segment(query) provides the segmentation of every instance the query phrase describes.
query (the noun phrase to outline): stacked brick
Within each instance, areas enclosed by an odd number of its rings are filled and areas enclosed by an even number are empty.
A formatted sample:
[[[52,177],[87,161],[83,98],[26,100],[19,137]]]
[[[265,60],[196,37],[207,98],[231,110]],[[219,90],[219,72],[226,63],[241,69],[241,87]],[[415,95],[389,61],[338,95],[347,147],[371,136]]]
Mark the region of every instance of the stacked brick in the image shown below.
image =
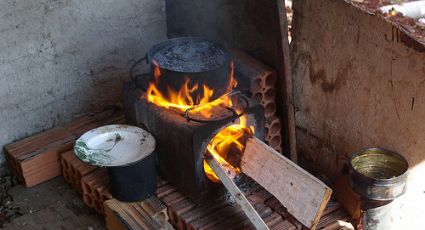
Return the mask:
[[[65,129],[60,127],[58,128],[54,128],[44,132],[11,144],[5,146],[6,159],[13,174],[27,187],[31,187],[53,178],[61,174],[60,158],[60,154],[73,148],[75,137]]]
[[[98,213],[103,214],[104,212],[104,208],[103,203],[108,200],[112,198],[109,187],[109,179],[107,174],[107,170],[104,168],[99,168],[81,178],[81,186],[83,202],[89,207],[94,208]]]
[[[118,108],[111,109],[85,116],[84,116],[61,127],[54,128],[5,146],[5,153],[8,164],[13,174],[27,187],[31,187],[46,181],[55,177],[61,175],[61,154],[72,149],[75,141],[82,134],[91,129],[104,125],[115,123],[124,123],[124,115]]]
[[[200,204],[183,195],[174,187],[164,182],[157,187],[156,195],[168,208],[168,214],[170,223],[177,229],[182,230],[209,229],[254,229],[250,222],[241,209],[235,204],[230,204],[228,200],[222,198],[210,202]],[[247,189],[244,192],[250,202],[263,219],[270,229],[274,229],[297,230],[306,229],[303,225],[287,212],[285,207],[274,197],[267,191],[259,186]],[[328,203],[316,229],[321,230],[354,230],[353,226],[350,222],[350,216],[337,201],[332,200]]]
[[[280,118],[276,116],[274,116],[271,118],[266,120],[265,125],[265,139],[267,143],[268,144],[277,151],[282,153],[282,140],[281,129],[282,127]]]
[[[173,228],[168,221],[167,211],[167,207],[160,201],[154,196],[140,202],[133,202],[129,203],[121,202],[115,199],[108,200],[104,203],[105,209],[105,218],[106,226],[108,230],[115,230],[138,229],[163,229],[168,230]]]
[[[231,204],[228,200],[221,198],[208,203],[198,204],[183,195],[174,187],[166,183],[159,186],[156,193],[158,198],[168,207],[168,214],[170,219],[170,223],[177,229],[183,230],[202,229],[254,229],[250,221],[237,204]],[[248,199],[266,223],[272,229],[286,229],[293,230],[297,228],[293,224],[286,220],[279,214],[266,205],[264,202],[272,196],[267,191],[260,187],[255,187],[250,189],[246,193]]]
[[[238,88],[240,91],[248,93],[253,98],[263,106],[265,114],[265,142],[281,153],[282,151],[281,120],[276,114],[277,104],[276,106],[277,82],[277,76],[276,71],[241,51],[233,49],[232,52],[235,69],[235,77],[238,82]]]
[[[61,159],[62,175],[67,182],[75,189],[80,193],[82,193],[83,192],[81,184],[81,179],[85,176],[89,174],[98,168],[98,167],[87,164],[79,160],[75,155],[73,150],[69,150],[71,151],[66,152],[61,155]]]

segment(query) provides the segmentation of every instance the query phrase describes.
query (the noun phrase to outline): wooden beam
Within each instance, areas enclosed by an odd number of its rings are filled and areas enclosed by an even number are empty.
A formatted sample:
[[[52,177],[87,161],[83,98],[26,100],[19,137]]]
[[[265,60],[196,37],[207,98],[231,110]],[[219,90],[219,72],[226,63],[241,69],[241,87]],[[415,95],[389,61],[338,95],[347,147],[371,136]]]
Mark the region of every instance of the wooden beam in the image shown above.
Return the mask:
[[[223,184],[235,200],[239,205],[249,219],[256,228],[257,229],[269,229],[265,223],[260,216],[249,202],[242,192],[233,181],[226,173],[217,161],[211,156],[207,156],[206,160],[210,167],[219,178]]]
[[[286,158],[266,144],[253,136],[247,142],[245,151],[242,157],[240,167],[242,172],[250,177],[262,186],[278,199],[287,209],[290,214],[291,214],[303,224],[311,229],[315,229],[324,210],[331,196],[332,190],[321,181],[300,167],[290,160]]]
[[[280,25],[280,30],[282,50],[279,54],[281,55],[281,60],[283,60],[283,67],[278,65],[279,76],[284,79],[280,79],[280,89],[282,100],[284,103],[286,115],[285,129],[283,129],[286,141],[287,146],[284,148],[289,152],[291,160],[296,163],[297,161],[296,137],[295,114],[293,94],[293,89],[292,76],[290,54],[289,42],[288,37],[288,27],[286,11],[285,0],[277,0],[278,10],[278,14]]]

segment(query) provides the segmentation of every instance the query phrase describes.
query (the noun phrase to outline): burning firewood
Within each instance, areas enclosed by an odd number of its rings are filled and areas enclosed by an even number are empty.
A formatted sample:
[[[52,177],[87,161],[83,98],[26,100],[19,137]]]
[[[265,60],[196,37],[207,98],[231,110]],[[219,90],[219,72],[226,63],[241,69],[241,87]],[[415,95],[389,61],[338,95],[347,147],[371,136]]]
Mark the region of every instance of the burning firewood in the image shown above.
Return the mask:
[[[244,211],[245,213],[256,227],[262,226],[249,204],[246,204],[243,194],[239,193],[239,189],[234,183],[232,179],[232,170],[227,169],[234,168],[240,172],[248,176],[262,186],[279,200],[293,216],[306,226],[312,229],[316,227],[330,197],[332,190],[322,182],[307,172],[263,142],[255,137],[250,137],[247,141],[243,142],[243,152],[237,155],[240,162],[238,165],[231,165],[230,167],[228,162],[214,155],[214,152],[210,151],[206,154],[206,161],[209,167],[215,174],[216,180],[220,180]],[[227,156],[233,153],[226,153]],[[244,134],[249,136],[249,133]]]
[[[287,208],[288,212],[296,218],[303,224],[311,229],[315,228],[331,196],[332,190],[321,181],[273,149],[257,138],[253,137],[247,141],[245,150],[242,156],[240,168],[242,173],[250,177],[262,186],[273,195]]]

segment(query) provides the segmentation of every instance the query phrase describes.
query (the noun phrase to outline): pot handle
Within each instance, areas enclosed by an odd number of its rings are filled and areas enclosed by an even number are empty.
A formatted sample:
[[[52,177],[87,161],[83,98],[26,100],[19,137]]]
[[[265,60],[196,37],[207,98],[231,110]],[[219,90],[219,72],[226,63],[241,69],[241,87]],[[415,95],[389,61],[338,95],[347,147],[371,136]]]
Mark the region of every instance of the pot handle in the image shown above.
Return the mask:
[[[140,74],[135,76],[134,75],[134,68],[143,61],[146,60],[146,64],[150,64],[148,62],[147,55],[144,55],[146,56],[138,60],[134,63],[132,65],[130,68],[129,74],[130,80],[134,82],[136,85],[137,83],[137,78],[141,76],[149,76],[149,73]]]

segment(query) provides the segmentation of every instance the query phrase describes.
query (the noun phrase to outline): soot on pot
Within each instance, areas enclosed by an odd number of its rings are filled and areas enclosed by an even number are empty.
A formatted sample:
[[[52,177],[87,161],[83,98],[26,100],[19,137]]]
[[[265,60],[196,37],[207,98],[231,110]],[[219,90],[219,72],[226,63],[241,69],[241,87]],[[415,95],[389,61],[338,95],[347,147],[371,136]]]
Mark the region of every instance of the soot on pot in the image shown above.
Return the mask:
[[[156,61],[160,68],[166,69],[178,72],[201,72],[210,70],[220,66],[226,62],[227,58],[225,51],[220,45],[209,41],[189,40],[185,40],[171,46],[166,46],[154,54],[153,59]]]

